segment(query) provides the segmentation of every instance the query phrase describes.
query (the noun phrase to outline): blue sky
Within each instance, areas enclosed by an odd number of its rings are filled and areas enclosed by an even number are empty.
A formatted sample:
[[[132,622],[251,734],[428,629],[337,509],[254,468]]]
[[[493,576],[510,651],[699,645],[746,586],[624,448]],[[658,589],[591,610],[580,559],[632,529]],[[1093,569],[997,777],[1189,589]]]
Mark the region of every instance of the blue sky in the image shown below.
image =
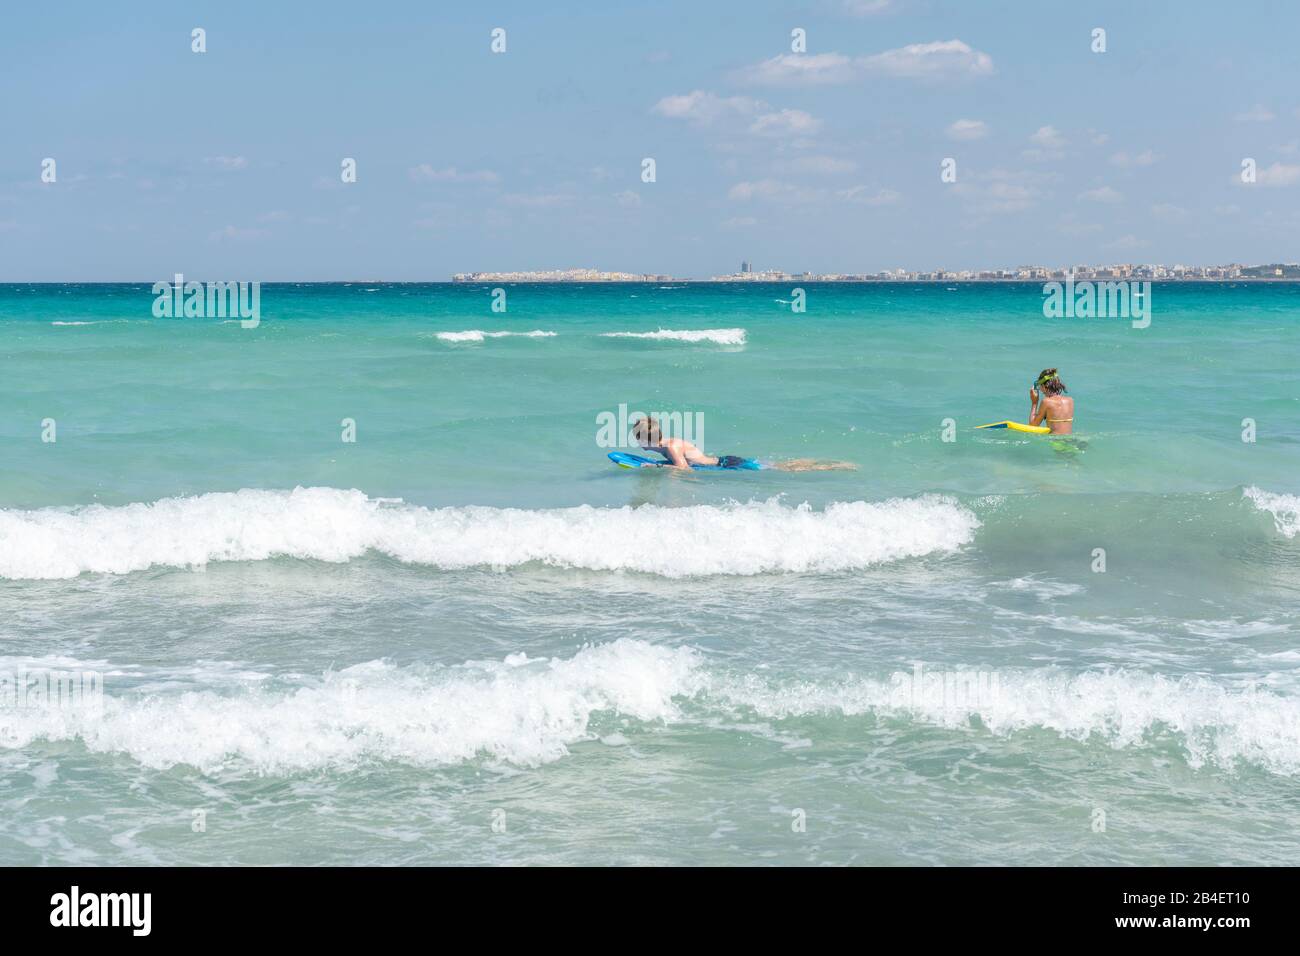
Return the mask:
[[[196,278],[445,280],[454,271],[579,267],[698,276],[736,270],[741,259],[784,270],[863,271],[1110,262],[1263,262],[1300,259],[1300,60],[1295,51],[1300,5],[1283,2],[952,2],[905,0],[587,3],[329,2],[147,2],[8,5],[1,16],[0,281]],[[358,182],[340,182],[342,158],[358,160]],[[207,30],[207,53],[191,53],[191,28]],[[492,28],[506,29],[506,53],[489,51]],[[57,183],[39,181],[44,158],[56,159]],[[957,182],[940,182],[941,161],[956,159]],[[1257,182],[1240,183],[1241,161],[1256,160]],[[807,52],[791,53],[792,29],[807,31]],[[657,182],[641,182],[642,158],[655,159]],[[1093,28],[1106,29],[1106,53],[1091,52]]]

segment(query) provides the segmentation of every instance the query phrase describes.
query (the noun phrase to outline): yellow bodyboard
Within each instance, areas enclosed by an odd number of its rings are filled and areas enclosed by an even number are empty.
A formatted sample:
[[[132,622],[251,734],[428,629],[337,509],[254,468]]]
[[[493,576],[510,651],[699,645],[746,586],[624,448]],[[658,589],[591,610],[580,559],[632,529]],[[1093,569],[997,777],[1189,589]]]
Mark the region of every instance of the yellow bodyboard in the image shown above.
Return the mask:
[[[985,429],[991,428],[996,429],[1004,428],[1024,433],[1041,435],[1044,434],[1049,434],[1051,430],[1048,426],[1034,426],[1016,422],[1008,421],[999,422],[978,426],[976,428]]]

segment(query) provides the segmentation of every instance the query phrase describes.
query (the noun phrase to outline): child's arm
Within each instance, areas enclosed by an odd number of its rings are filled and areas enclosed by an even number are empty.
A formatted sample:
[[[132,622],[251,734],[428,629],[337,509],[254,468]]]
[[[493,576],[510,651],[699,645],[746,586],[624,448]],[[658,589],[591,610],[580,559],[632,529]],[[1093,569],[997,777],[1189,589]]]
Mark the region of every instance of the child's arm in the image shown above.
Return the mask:
[[[1029,424],[1035,426],[1043,424],[1049,412],[1049,408],[1045,399],[1040,399],[1033,409],[1030,418]]]
[[[665,450],[670,460],[666,467],[690,470],[690,465],[684,453],[676,442],[672,442],[665,445]]]

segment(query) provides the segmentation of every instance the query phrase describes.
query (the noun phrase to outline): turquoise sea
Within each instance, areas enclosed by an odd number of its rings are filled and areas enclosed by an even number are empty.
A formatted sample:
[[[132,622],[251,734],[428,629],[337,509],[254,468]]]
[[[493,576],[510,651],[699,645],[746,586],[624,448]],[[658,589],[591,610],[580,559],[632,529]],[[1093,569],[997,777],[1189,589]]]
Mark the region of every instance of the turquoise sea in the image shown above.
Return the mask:
[[[0,864],[1297,864],[1300,813],[1300,284],[1155,284],[1147,329],[1120,318],[1045,318],[1041,284],[806,285],[807,312],[792,312],[792,287],[766,284],[509,285],[499,313],[489,284],[263,284],[257,328],[218,318],[155,318],[150,285],[0,285]],[[706,450],[761,458],[847,459],[857,471],[677,473],[612,467],[597,422],[621,407],[702,421]],[[1043,367],[1056,366],[1077,402],[1074,445],[974,425],[1027,416],[1029,383]],[[45,673],[93,674],[103,692],[69,704],[2,693]]]

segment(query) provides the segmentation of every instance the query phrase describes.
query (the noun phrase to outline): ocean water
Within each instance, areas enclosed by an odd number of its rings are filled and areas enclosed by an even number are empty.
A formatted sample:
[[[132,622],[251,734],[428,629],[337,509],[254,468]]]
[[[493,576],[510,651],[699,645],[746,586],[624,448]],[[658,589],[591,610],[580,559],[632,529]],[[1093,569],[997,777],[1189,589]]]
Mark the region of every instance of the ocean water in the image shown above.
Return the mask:
[[[155,319],[149,285],[0,285],[0,689],[47,672],[93,674],[103,691],[71,704],[0,696],[0,864],[556,864],[1296,864],[1300,808],[1300,285],[1155,285],[1148,329],[1119,318],[1046,319],[1040,285],[807,285],[807,312],[792,313],[790,287],[769,285],[507,285],[507,311],[493,312],[489,285],[263,285],[257,329],[219,318]],[[613,468],[599,441],[600,419],[621,407],[702,421],[705,449],[766,459],[817,458],[855,462],[857,471],[690,473]],[[1044,366],[1058,366],[1076,401],[1076,445],[973,426],[1028,414],[1028,384]]]

